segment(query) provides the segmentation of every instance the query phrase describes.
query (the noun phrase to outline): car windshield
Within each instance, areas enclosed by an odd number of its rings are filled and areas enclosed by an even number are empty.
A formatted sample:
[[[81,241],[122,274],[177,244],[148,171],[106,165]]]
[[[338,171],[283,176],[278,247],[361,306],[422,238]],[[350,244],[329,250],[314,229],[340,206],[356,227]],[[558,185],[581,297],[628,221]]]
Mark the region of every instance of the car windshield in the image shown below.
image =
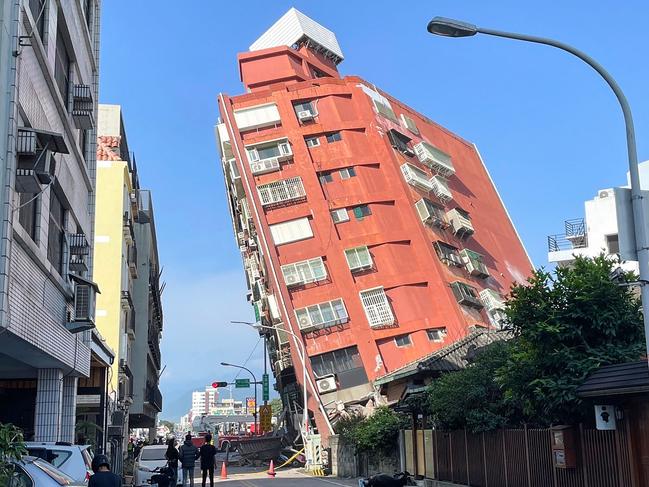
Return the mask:
[[[50,464],[41,459],[34,459],[31,463],[47,474],[50,477],[54,480],[60,485],[71,485],[74,481],[73,479]]]
[[[140,460],[148,461],[161,460],[165,460],[165,456],[166,448],[144,448],[141,453]]]

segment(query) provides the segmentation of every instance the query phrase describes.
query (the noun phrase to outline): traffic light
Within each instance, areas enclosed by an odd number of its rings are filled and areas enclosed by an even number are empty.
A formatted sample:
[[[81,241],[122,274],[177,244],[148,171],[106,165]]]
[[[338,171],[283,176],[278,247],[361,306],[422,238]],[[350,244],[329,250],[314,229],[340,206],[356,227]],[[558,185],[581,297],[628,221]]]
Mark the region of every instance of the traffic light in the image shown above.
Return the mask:
[[[212,383],[212,387],[215,388],[227,387],[228,385],[228,383],[224,381],[219,381],[221,382],[214,382]]]

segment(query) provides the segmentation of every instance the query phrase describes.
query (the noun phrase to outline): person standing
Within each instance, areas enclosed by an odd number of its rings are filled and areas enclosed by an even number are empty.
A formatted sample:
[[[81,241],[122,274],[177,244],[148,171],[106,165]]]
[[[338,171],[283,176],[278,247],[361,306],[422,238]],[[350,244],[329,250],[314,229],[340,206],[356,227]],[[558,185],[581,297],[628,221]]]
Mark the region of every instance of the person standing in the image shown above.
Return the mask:
[[[183,486],[187,485],[187,480],[189,480],[189,486],[194,487],[194,474],[195,462],[199,455],[199,451],[197,447],[193,445],[191,433],[188,433],[183,444],[179,450],[179,459],[182,465],[183,479]]]
[[[174,476],[173,478],[174,482],[172,485],[176,485],[176,481],[178,477],[178,467],[179,455],[178,451],[175,447],[175,438],[171,437],[167,442],[168,447],[165,453],[165,458],[167,459],[169,467],[173,470]]]
[[[88,487],[120,487],[123,485],[120,477],[110,471],[110,463],[107,457],[103,454],[99,454],[94,457],[92,461],[92,469],[94,473],[90,478],[88,483]]]
[[[214,473],[216,449],[211,443],[212,437],[209,433],[205,436],[205,442],[200,449],[200,453],[202,476],[202,487],[206,487],[206,478],[209,474],[210,483],[210,487],[214,487]]]

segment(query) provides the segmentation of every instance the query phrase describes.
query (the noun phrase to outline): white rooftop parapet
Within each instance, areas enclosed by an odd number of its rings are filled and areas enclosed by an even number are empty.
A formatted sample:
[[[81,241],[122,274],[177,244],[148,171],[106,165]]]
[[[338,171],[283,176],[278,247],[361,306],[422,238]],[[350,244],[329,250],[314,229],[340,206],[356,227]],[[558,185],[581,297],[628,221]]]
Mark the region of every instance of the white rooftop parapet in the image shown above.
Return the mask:
[[[304,41],[308,46],[330,58],[338,65],[344,58],[343,54],[334,33],[316,22],[293,7],[276,22],[250,46],[250,52],[280,46],[292,46]]]

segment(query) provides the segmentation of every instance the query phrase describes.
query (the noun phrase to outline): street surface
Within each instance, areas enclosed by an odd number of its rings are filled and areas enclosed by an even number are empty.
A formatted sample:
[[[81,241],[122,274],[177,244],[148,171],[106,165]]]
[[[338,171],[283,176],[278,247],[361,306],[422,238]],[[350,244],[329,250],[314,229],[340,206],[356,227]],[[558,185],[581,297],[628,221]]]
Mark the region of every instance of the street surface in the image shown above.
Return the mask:
[[[215,484],[222,483],[228,483],[229,486],[236,487],[263,487],[267,486],[288,487],[326,487],[339,486],[348,487],[350,486],[357,487],[358,481],[354,479],[341,479],[330,477],[314,477],[301,473],[300,469],[284,469],[277,471],[276,478],[269,478],[266,473],[267,467],[228,467],[228,477],[225,481],[220,479],[220,465],[215,474]],[[201,487],[201,479],[200,470],[197,469],[195,480],[195,487]],[[209,487],[209,478],[206,484]]]

